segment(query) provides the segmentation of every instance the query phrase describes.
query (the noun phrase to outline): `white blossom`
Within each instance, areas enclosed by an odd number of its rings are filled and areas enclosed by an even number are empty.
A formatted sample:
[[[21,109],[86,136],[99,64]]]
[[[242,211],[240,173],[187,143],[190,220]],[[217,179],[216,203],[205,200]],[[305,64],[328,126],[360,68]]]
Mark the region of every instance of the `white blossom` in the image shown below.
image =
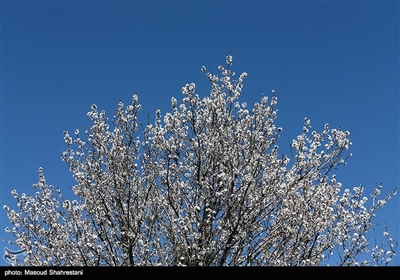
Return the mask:
[[[227,55],[229,56],[226,56],[226,62],[228,65],[232,64],[233,57],[231,55]]]

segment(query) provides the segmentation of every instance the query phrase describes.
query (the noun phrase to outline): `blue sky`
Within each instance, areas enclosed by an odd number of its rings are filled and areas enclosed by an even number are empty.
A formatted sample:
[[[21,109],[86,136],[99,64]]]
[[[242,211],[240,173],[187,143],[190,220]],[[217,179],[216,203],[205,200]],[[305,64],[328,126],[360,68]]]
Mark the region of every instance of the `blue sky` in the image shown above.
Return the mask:
[[[256,1],[180,1],[114,1],[1,1],[1,171],[1,204],[17,209],[10,192],[15,188],[20,192],[32,193],[31,185],[37,182],[39,166],[43,167],[47,182],[68,192],[74,182],[66,164],[61,161],[61,153],[66,147],[63,138],[63,130],[72,131],[91,126],[86,114],[94,102],[112,118],[119,100],[129,103],[133,93],[137,91],[141,105],[143,121],[158,108],[164,113],[170,110],[171,96],[181,97],[181,86],[195,81],[199,95],[204,96],[210,94],[207,79],[200,69],[203,64],[214,73],[218,73],[217,66],[225,63],[226,54],[233,55],[233,70],[238,73],[247,72],[241,99],[250,105],[260,100],[263,93],[270,95],[272,88],[277,92],[279,113],[276,124],[284,128],[279,144],[281,152],[287,152],[292,139],[301,133],[304,117],[310,118],[313,129],[321,132],[325,123],[350,131],[353,145],[350,150],[353,155],[346,166],[339,168],[337,176],[344,186],[351,189],[362,181],[368,194],[380,181],[383,185],[383,194],[399,184],[399,2],[341,1]],[[399,239],[399,199],[397,194],[380,213],[376,221],[386,223],[394,238]],[[1,211],[0,237],[7,237],[3,229],[9,225],[5,210]],[[5,243],[0,241],[0,253],[3,254]],[[400,266],[399,255],[392,264]],[[1,265],[7,265],[1,257]]]

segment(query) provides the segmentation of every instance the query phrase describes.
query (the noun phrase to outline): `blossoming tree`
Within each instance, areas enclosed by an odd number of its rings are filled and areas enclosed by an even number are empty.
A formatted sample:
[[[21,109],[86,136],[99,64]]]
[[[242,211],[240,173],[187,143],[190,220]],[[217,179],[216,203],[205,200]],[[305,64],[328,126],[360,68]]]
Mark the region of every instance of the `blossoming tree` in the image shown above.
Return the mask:
[[[363,195],[363,185],[344,190],[334,171],[336,167],[345,163],[350,142],[348,132],[325,125],[321,132],[311,131],[310,120],[305,118],[303,131],[291,144],[291,155],[279,155],[277,142],[282,129],[275,126],[277,98],[273,92],[270,98],[264,97],[250,109],[239,99],[246,73],[242,73],[236,80],[231,70],[232,56],[226,56],[226,66],[219,66],[220,76],[211,74],[203,67],[211,86],[210,95],[202,98],[195,92],[195,83],[188,84],[182,88],[183,97],[180,102],[172,96],[170,112],[163,115],[157,110],[154,123],[140,124],[137,117],[141,108],[137,95],[133,96],[132,103],[126,106],[120,102],[115,115],[111,120],[93,104],[88,116],[93,123],[89,130],[75,131],[74,136],[64,131],[64,137],[68,146],[61,159],[67,163],[76,181],[72,189],[76,199],[72,201],[64,198],[60,190],[47,183],[43,171],[39,167],[39,182],[33,186],[35,191],[33,195],[11,191],[17,202],[18,212],[4,205],[13,228],[5,228],[15,237],[8,243],[27,247],[26,254],[15,262],[20,265],[77,265],[94,266],[173,265],[202,266],[282,265],[289,266],[312,265],[376,265],[388,264],[395,253],[397,243],[384,231],[387,242],[376,245],[367,235],[374,227],[373,219],[376,213],[397,190],[392,190],[387,196],[378,199],[381,185],[374,190],[369,199]]]

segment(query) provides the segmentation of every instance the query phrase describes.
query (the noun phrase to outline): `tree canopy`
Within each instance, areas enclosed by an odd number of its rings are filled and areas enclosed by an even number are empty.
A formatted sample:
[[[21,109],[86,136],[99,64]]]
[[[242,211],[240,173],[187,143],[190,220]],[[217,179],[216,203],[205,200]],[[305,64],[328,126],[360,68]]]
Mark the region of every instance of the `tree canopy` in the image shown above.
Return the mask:
[[[331,265],[376,265],[389,264],[397,245],[387,230],[382,232],[388,242],[377,244],[367,235],[375,226],[373,220],[376,213],[397,190],[393,189],[383,198],[380,194],[382,186],[375,188],[370,196],[365,196],[362,184],[351,189],[343,187],[336,177],[336,168],[346,163],[351,145],[349,132],[325,124],[320,133],[311,129],[310,119],[305,118],[303,132],[290,142],[291,155],[279,154],[278,140],[283,128],[274,126],[277,115],[277,98],[272,90],[272,96],[264,96],[251,108],[239,100],[247,72],[236,78],[231,69],[232,58],[229,54],[225,66],[219,66],[220,75],[212,74],[202,67],[211,87],[210,94],[202,98],[196,92],[195,83],[186,84],[182,89],[183,97],[179,102],[175,97],[171,97],[171,111],[162,115],[160,110],[156,111],[154,122],[145,124],[137,122],[141,106],[135,93],[129,106],[120,101],[114,117],[110,119],[94,103],[87,115],[93,124],[89,129],[77,130],[71,135],[66,130],[63,135],[68,148],[61,155],[77,182],[72,188],[76,200],[65,199],[60,189],[47,183],[42,168],[39,168],[39,182],[33,186],[34,195],[12,191],[19,210],[10,210],[9,206],[4,206],[13,228],[5,228],[16,238],[7,242],[26,248],[26,255],[13,259],[15,265],[66,266],[169,266],[174,265],[197,266],[294,266]]]

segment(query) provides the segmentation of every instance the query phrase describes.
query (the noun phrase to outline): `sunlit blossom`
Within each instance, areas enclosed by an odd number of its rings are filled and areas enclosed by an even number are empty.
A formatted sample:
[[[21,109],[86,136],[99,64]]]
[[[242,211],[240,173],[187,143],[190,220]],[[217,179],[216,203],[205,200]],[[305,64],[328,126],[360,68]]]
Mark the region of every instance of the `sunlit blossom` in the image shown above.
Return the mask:
[[[232,62],[233,58],[231,55],[227,55],[229,56],[226,56],[226,62],[229,66]]]

